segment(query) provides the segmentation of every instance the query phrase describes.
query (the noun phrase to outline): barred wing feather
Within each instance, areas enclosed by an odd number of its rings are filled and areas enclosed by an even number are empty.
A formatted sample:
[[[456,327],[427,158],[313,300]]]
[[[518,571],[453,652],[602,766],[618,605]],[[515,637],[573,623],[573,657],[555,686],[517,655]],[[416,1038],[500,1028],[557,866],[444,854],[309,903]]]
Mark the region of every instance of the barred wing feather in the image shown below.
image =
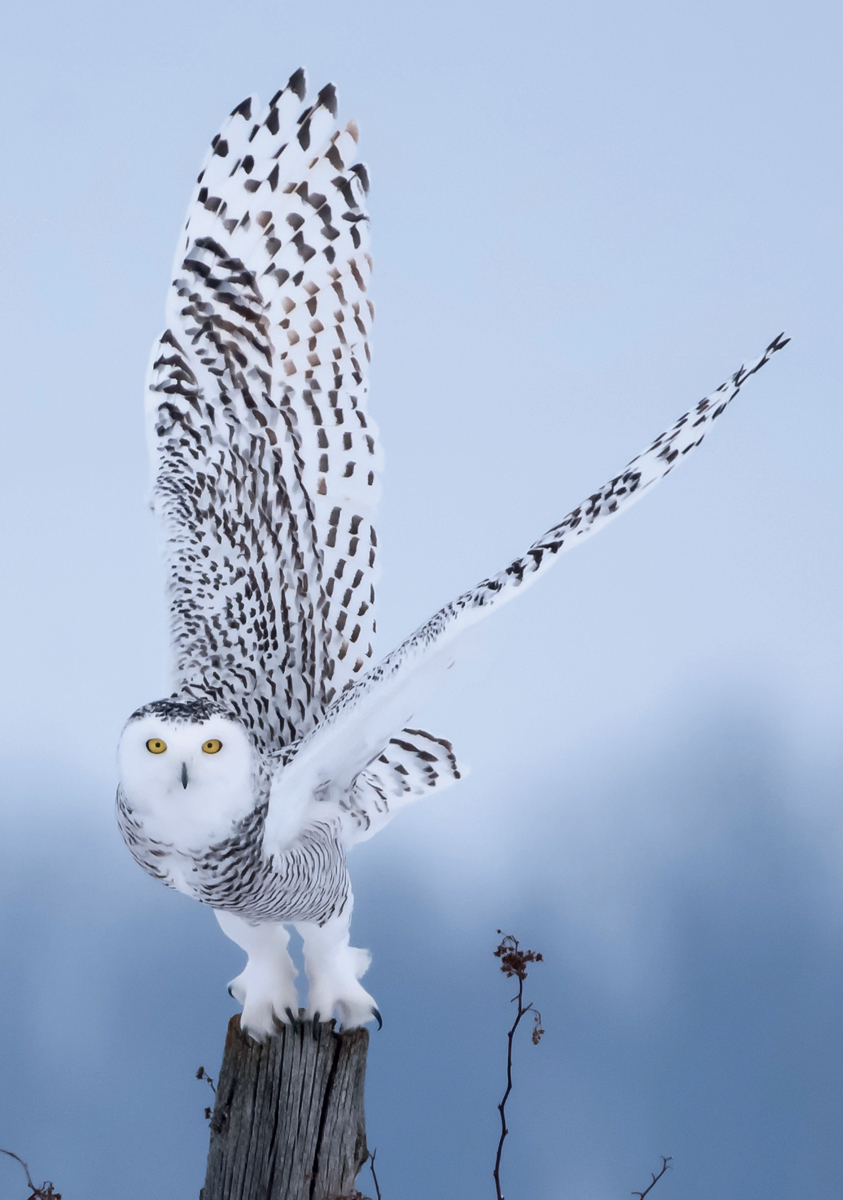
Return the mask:
[[[467,767],[457,761],[451,742],[419,729],[403,729],[391,739],[381,752],[356,778],[348,798],[343,802],[345,839],[349,845],[367,840],[382,829],[400,808],[435,791],[440,793],[467,775]]]
[[[372,654],[379,453],[376,430],[366,411],[368,335],[373,313],[367,294],[370,271],[365,168],[355,162],[357,128],[337,126],[335,92],[329,84],[308,107],[303,72],[297,72],[261,112],[254,97],[237,107],[213,141],[196,186],[176,258],[166,311],[168,327],[154,350],[148,378],[148,423],[153,469],[153,504],[164,523],[171,616],[174,686],[179,692],[212,697],[237,711],[266,750],[288,745],[312,728],[347,682],[360,675]]]
[[[591,537],[639,499],[702,442],[708,429],[737,395],[747,379],[763,367],[789,339],[780,334],[758,359],[741,367],[726,383],[697,404],[607,483],[577,506],[499,574],[489,577],[445,606],[379,663],[337,697],[318,726],[283,754],[272,789],[266,836],[269,848],[284,825],[283,814],[295,791],[334,800],[353,787],[357,775],[382,754],[390,739],[409,722],[417,707],[440,682],[454,661],[457,638],[464,630],[525,590],[558,559],[559,555]]]

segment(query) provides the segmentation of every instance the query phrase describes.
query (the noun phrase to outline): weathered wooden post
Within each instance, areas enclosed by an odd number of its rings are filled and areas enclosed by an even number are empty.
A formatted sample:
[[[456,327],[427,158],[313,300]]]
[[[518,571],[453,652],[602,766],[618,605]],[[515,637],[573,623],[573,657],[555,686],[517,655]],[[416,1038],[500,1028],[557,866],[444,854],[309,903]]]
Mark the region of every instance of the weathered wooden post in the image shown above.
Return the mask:
[[[356,1176],[367,1159],[363,1094],[369,1031],[359,1027],[346,1033],[335,1033],[335,1021],[314,1025],[309,1021],[280,1027],[277,1034],[261,1045],[242,1034],[238,1014],[229,1023],[222,1066],[216,1090],[206,1177],[199,1200],[330,1200],[353,1196]]]

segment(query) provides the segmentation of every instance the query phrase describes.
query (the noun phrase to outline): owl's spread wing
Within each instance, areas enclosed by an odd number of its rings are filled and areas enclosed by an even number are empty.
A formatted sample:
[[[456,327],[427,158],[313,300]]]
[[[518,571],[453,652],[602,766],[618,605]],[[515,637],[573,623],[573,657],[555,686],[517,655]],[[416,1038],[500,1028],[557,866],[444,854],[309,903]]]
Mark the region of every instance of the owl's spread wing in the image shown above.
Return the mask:
[[[267,749],[286,745],[311,729],[346,682],[360,674],[372,653],[378,450],[376,430],[366,412],[368,335],[373,313],[367,294],[370,271],[365,167],[355,163],[357,127],[337,127],[335,91],[329,84],[308,107],[301,70],[261,111],[255,98],[242,102],[214,138],[191,200],[167,301],[167,329],[154,349],[148,378],[147,407],[153,471],[153,502],[165,529],[175,690],[210,696],[235,710]]]
[[[374,761],[398,730],[407,725],[418,706],[439,683],[455,658],[455,641],[466,628],[489,615],[493,609],[520,594],[555,562],[558,556],[598,532],[668,474],[702,441],[712,422],[720,416],[748,378],[759,370],[789,340],[782,334],[769,345],[760,358],[741,367],[730,380],[697,404],[623,469],[562,519],[505,569],[448,603],[378,664],[336,698],[317,727],[283,755],[273,786],[266,828],[267,848],[273,845],[274,829],[284,827],[284,814],[294,795],[308,794],[333,799],[352,789],[356,776]]]

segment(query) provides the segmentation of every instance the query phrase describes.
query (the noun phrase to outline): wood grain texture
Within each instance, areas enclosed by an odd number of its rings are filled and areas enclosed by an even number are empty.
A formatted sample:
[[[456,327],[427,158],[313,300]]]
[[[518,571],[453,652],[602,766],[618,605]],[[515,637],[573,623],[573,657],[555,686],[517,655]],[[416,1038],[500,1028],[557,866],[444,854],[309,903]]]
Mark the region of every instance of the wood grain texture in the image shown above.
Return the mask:
[[[242,1034],[238,1014],[229,1023],[213,1115],[206,1179],[199,1200],[331,1200],[352,1195],[357,1174],[367,1159],[364,1108],[364,1083],[368,1042],[368,1031],[361,1027],[339,1035],[331,1022],[312,1027],[309,1022],[280,1028],[278,1034],[261,1044]]]

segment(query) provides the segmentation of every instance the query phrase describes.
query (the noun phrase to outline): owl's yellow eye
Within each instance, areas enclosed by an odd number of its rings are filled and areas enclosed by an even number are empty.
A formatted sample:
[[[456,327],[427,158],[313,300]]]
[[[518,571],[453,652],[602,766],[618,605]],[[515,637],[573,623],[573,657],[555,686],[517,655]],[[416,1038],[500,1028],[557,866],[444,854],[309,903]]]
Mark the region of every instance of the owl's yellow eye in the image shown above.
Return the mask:
[[[167,749],[166,743],[160,739],[151,739],[146,742],[146,746],[149,752],[157,755],[164,753]]]
[[[216,739],[211,739],[203,743],[202,749],[205,754],[217,754],[222,748],[222,744],[220,740]]]

